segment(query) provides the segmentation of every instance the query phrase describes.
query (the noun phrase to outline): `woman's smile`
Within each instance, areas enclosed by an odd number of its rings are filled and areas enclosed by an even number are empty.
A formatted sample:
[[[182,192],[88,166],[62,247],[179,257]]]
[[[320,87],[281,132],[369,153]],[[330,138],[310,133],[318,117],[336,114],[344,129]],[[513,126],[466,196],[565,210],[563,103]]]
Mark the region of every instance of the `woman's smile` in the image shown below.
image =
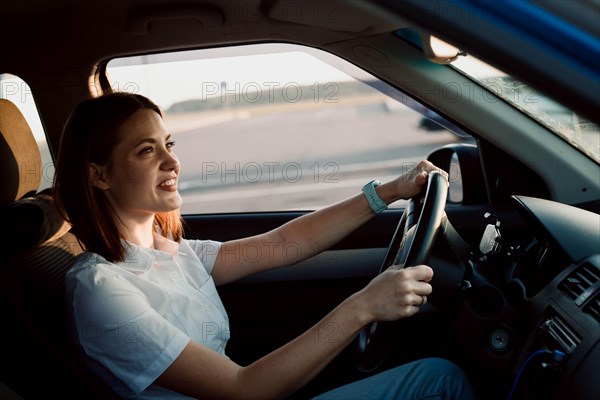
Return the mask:
[[[171,192],[176,192],[177,190],[177,179],[175,178],[171,178],[168,180],[164,181],[160,184],[158,185],[158,189]]]

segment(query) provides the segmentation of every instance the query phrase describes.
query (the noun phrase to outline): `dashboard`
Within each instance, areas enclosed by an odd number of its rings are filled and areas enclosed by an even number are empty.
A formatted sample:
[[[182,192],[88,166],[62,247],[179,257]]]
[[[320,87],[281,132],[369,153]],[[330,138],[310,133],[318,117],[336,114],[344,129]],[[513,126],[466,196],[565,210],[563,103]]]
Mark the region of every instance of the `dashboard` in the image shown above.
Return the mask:
[[[512,196],[512,204],[524,222],[523,227],[512,231],[503,227],[501,219],[490,214],[486,214],[490,222],[483,233],[478,251],[473,252],[463,286],[466,303],[459,315],[463,321],[473,318],[477,319],[475,333],[464,332],[463,344],[476,350],[480,360],[500,370],[508,370],[515,377],[513,389],[519,394],[516,398],[532,399],[543,398],[564,398],[593,399],[600,394],[598,375],[600,368],[600,215],[571,206],[533,197]]]

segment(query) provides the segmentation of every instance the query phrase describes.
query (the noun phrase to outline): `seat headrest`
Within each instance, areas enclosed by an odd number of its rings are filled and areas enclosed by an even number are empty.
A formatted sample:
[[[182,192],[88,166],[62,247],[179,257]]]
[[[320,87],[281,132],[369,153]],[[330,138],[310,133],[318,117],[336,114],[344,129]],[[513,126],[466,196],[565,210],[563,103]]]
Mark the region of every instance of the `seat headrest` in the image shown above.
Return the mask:
[[[0,206],[4,207],[16,200],[31,192],[35,193],[39,188],[42,177],[42,165],[41,156],[36,141],[28,124],[19,109],[9,100],[0,99],[0,174],[2,181],[0,188]]]
[[[4,240],[0,248],[5,247],[2,252],[9,255],[18,253],[26,249],[42,245],[53,241],[61,237],[69,231],[70,225],[62,219],[56,210],[52,196],[49,188],[47,190],[30,197],[26,197],[12,203],[5,211],[3,216],[4,226],[7,232],[10,232],[10,236]]]

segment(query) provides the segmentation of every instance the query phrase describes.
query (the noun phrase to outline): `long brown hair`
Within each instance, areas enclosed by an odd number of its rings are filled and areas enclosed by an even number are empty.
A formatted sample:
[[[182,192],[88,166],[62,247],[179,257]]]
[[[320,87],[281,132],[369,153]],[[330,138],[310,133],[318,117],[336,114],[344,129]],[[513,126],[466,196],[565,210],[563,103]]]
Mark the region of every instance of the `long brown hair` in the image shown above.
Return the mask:
[[[146,97],[136,94],[116,92],[84,101],[78,105],[72,113],[63,131],[54,181],[56,202],[59,213],[70,223],[83,248],[87,251],[98,253],[110,262],[124,261],[125,250],[121,242],[122,236],[115,221],[116,215],[104,193],[92,184],[89,171],[90,163],[111,166],[113,150],[120,140],[118,133],[120,126],[138,110],[145,109],[154,111],[162,117],[159,107]],[[183,228],[179,209],[172,211],[155,213],[155,224],[163,235],[177,241],[182,238]]]

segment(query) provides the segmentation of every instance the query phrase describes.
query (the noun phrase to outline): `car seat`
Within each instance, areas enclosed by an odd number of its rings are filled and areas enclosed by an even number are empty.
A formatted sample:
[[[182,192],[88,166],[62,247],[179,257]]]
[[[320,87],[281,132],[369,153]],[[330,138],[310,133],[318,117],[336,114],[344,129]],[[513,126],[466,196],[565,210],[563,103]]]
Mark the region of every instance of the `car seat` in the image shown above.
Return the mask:
[[[64,276],[74,261],[76,255],[82,252],[75,236],[69,231],[70,227],[55,210],[51,189],[38,193],[43,171],[40,153],[34,137],[22,114],[12,102],[0,98],[0,171],[2,182],[0,189],[0,215],[4,232],[0,245],[0,310],[4,325],[0,332],[2,355],[0,362],[0,387],[26,398],[43,398],[47,397],[117,399],[117,395],[102,381],[84,366],[71,348],[66,319]],[[0,397],[4,398],[4,392],[0,391]]]

